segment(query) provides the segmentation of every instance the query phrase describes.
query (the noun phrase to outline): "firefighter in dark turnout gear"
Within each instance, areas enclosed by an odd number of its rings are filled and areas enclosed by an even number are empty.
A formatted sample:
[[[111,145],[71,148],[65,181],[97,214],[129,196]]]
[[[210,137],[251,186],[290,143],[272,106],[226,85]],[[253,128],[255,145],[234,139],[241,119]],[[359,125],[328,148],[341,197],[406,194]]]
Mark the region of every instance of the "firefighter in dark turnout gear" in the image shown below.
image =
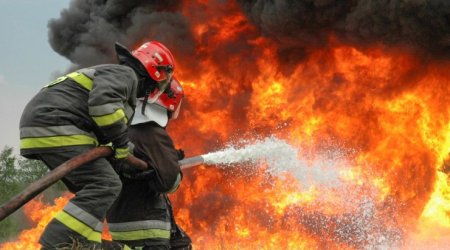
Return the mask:
[[[169,120],[177,117],[184,93],[181,86],[174,77],[170,86],[154,103],[145,105],[143,101],[139,100],[136,110],[136,114],[129,131],[130,141],[134,144],[133,155],[147,162],[151,169],[144,171],[133,169],[125,163],[114,166],[121,177],[123,184],[122,192],[107,214],[108,227],[113,240],[123,243],[135,249],[191,249],[191,240],[186,234],[175,222],[172,207],[167,194],[175,192],[179,186],[182,176],[178,161],[184,157],[183,151],[175,149],[173,142],[165,128]]]
[[[173,57],[164,46],[158,43],[157,50],[159,58],[155,59],[148,55],[147,63],[143,64],[137,57],[120,44],[116,43],[116,51],[120,64],[107,64],[81,69],[61,77],[45,86],[25,107],[20,122],[20,151],[24,157],[42,160],[49,168],[53,169],[71,158],[99,145],[111,145],[114,150],[114,159],[119,162],[129,155],[127,130],[133,116],[137,97],[144,97],[150,93],[159,93],[162,86],[166,86],[171,74],[164,71],[165,67],[173,68]],[[107,211],[119,194],[122,186],[120,178],[105,158],[100,158],[76,169],[63,178],[68,190],[76,194],[58,214],[49,223],[41,236],[40,241],[43,249],[55,249],[69,246],[74,242],[94,246],[101,242],[101,235],[103,224]],[[155,74],[159,75],[159,82],[152,79]],[[145,43],[140,47],[152,46],[151,42]]]

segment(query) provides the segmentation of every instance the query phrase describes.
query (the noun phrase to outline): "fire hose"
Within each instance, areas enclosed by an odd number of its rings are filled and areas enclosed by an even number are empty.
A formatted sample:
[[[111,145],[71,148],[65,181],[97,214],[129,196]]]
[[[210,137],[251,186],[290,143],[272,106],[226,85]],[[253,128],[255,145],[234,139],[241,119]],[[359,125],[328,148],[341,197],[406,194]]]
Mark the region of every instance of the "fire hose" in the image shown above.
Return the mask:
[[[27,186],[24,190],[0,207],[0,222],[39,194],[73,170],[83,165],[96,159],[108,156],[113,153],[111,147],[96,147],[65,162],[49,172],[41,178]],[[195,156],[197,157],[186,158],[179,161],[180,168],[184,169],[203,164],[204,160],[202,156]],[[147,164],[143,161],[131,155],[126,158],[126,160],[129,164],[139,169],[144,170],[148,168]]]

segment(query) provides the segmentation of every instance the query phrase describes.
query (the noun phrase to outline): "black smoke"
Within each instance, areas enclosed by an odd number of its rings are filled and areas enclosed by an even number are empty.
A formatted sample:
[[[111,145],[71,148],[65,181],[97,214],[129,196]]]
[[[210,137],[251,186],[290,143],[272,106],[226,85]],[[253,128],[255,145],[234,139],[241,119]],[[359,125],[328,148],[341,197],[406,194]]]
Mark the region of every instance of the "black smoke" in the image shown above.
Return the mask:
[[[195,48],[188,21],[177,10],[182,2],[175,0],[164,1],[118,0],[72,0],[69,7],[63,10],[59,18],[50,20],[49,25],[49,42],[54,50],[68,59],[78,67],[83,67],[103,63],[116,62],[114,48],[114,42],[119,42],[130,48],[143,40],[156,40],[164,43],[173,53],[181,56],[191,54]]]
[[[328,48],[331,41],[363,48],[375,45],[406,49],[424,56],[440,57],[446,59],[450,57],[450,1],[445,0],[278,0],[237,0],[238,5],[247,16],[251,23],[257,27],[260,35],[270,38],[279,44],[277,54],[279,60],[283,60],[283,65],[294,65],[308,57],[309,50]],[[205,39],[196,41],[192,32],[192,20],[182,14],[180,10],[183,4],[193,11],[195,4],[212,12],[222,10],[219,8],[215,9],[223,0],[212,1],[207,4],[180,0],[157,1],[127,0],[72,0],[69,7],[63,10],[60,17],[49,22],[49,41],[54,50],[67,58],[76,65],[80,67],[115,61],[114,42],[118,41],[130,48],[143,40],[157,40],[166,44],[174,53],[175,57],[191,68],[196,68],[196,61],[192,60],[196,46]],[[200,13],[202,23],[208,24],[208,16]],[[244,38],[236,42],[245,44],[248,39]]]
[[[300,51],[310,48],[328,46],[331,36],[335,37],[339,42],[358,46],[362,48],[375,45],[384,45],[391,47],[407,48],[422,55],[428,55],[449,58],[450,54],[450,0],[412,0],[408,1],[396,0],[288,0],[281,1],[265,0],[254,0],[250,1],[238,0],[248,17],[260,30],[263,35],[274,39],[280,44],[279,55],[287,54],[292,55],[291,51]],[[304,57],[304,53],[297,53],[299,58],[290,58],[300,60]]]

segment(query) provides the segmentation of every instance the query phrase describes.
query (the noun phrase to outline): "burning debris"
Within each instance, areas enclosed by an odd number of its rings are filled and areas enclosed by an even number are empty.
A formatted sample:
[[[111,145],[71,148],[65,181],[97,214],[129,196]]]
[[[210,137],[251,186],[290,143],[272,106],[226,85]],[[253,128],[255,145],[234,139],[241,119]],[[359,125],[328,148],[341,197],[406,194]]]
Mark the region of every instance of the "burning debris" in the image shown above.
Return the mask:
[[[447,1],[157,1],[110,1],[72,1],[70,6],[61,12],[61,18],[49,21],[49,36],[52,47],[79,67],[113,61],[113,42],[118,41],[130,47],[145,39],[160,40],[173,50],[177,61],[177,78],[181,80],[187,94],[185,111],[177,122],[183,126],[169,127],[176,143],[191,155],[222,149],[233,137],[251,141],[256,137],[276,138],[296,147],[281,152],[266,145],[280,141],[264,141],[255,153],[266,150],[280,157],[291,157],[292,151],[302,163],[293,165],[276,159],[277,171],[265,162],[253,162],[257,167],[235,165],[231,168],[201,167],[185,171],[181,188],[173,198],[179,223],[192,237],[196,249],[414,249],[436,239],[433,249],[445,248],[450,240],[449,206],[448,162],[442,163],[449,153],[450,107],[448,103],[450,76],[450,27]],[[339,152],[339,157],[322,159],[331,152]]]

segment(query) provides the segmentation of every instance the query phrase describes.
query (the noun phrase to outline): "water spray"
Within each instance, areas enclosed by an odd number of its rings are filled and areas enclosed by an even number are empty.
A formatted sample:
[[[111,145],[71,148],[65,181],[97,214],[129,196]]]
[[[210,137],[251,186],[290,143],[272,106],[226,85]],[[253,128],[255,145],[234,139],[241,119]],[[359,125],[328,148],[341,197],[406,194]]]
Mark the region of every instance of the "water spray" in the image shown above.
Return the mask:
[[[325,185],[329,187],[339,185],[339,171],[337,165],[342,163],[336,152],[320,156],[313,160],[308,161],[299,156],[300,149],[290,144],[286,141],[272,136],[263,139],[248,141],[239,141],[232,144],[221,150],[189,158],[185,158],[179,162],[181,169],[186,169],[200,165],[212,165],[219,168],[225,169],[243,165],[256,167],[265,166],[264,172],[270,175],[282,178],[284,174],[288,174],[294,177],[305,187],[315,185]]]
[[[239,147],[231,145],[222,150],[184,159],[179,162],[181,168],[185,169],[204,164],[207,165],[215,165],[221,167],[225,167],[237,164],[248,163],[257,165],[259,163],[264,162],[269,165],[271,171],[281,171],[298,166],[297,149],[296,149],[284,141],[274,137],[269,137],[262,140],[251,141],[242,141],[243,147]]]

